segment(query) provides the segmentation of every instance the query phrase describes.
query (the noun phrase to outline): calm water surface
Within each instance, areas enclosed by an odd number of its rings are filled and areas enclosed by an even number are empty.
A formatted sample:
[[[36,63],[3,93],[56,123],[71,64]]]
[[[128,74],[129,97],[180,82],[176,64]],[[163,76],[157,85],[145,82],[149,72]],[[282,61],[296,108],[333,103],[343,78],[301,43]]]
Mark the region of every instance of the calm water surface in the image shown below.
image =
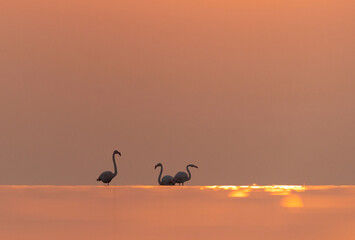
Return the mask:
[[[130,240],[167,239],[171,240],[224,239],[273,239],[320,239],[355,240],[355,186],[213,186],[191,187],[116,186],[0,186],[0,239],[19,239],[23,240],[34,239],[119,239]]]

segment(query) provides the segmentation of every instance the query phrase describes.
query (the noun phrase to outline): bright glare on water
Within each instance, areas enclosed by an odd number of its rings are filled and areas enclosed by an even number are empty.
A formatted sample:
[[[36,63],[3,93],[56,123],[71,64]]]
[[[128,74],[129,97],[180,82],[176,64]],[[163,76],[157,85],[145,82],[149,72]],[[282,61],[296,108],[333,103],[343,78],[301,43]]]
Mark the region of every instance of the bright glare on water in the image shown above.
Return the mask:
[[[13,240],[46,239],[93,239],[156,240],[160,239],[179,240],[239,239],[256,240],[294,239],[351,240],[355,239],[355,186],[253,186],[201,186],[197,187],[111,186],[0,186],[0,239]]]

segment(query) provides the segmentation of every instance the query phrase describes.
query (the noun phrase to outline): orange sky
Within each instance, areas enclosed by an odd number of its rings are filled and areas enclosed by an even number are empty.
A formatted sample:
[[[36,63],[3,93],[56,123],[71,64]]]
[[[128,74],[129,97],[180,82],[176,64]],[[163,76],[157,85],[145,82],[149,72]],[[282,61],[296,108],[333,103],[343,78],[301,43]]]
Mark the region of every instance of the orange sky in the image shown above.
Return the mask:
[[[168,173],[173,174],[189,163],[197,164],[200,169],[194,169],[190,185],[221,184],[353,184],[355,164],[355,118],[354,103],[355,93],[354,44],[355,40],[354,1],[315,1],[254,0],[250,1],[104,1],[39,1],[0,0],[0,184],[96,184],[95,180],[102,170],[112,170],[111,154],[116,148],[122,152],[122,160],[118,164],[120,176],[112,184],[155,184],[158,172],[154,170],[154,164],[163,162]]]

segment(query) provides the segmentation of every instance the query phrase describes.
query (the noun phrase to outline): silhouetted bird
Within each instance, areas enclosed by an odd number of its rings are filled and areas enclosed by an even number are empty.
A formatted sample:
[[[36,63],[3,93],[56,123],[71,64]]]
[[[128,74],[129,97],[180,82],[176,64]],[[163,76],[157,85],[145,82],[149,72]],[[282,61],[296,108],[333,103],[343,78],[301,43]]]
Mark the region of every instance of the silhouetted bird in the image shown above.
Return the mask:
[[[179,183],[180,186],[180,184],[184,185],[184,182],[189,181],[191,178],[191,174],[189,170],[189,167],[199,168],[195,165],[191,164],[187,165],[186,167],[188,174],[185,172],[180,172],[176,173],[176,176],[175,174],[174,179],[175,183]]]
[[[99,179],[98,177],[97,181],[102,181],[103,183],[107,183],[109,186],[109,184],[113,178],[117,175],[117,168],[115,158],[115,154],[117,154],[121,156],[121,153],[116,150],[113,153],[113,157],[114,171],[116,172],[112,173],[111,171],[106,171],[100,174]]]
[[[163,165],[160,163],[159,163],[155,166],[155,170],[157,167],[161,167],[160,173],[158,179],[158,183],[161,185],[175,185],[175,182],[173,177],[169,175],[165,175],[161,180],[161,176],[163,171]]]

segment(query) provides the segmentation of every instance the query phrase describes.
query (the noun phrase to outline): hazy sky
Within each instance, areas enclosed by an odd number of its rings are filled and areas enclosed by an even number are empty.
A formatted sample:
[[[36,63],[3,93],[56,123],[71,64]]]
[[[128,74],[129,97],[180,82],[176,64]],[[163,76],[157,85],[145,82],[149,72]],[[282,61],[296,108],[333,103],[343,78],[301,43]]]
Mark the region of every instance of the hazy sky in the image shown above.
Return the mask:
[[[160,161],[164,164],[166,173],[173,174],[189,163],[197,164],[200,169],[192,169],[194,175],[189,185],[226,184],[355,184],[355,44],[355,2],[351,0],[306,0],[294,1],[276,0],[224,1],[194,0],[172,1],[160,0],[138,1],[39,0],[35,1],[0,0],[0,184],[101,184],[94,181],[103,170],[113,170],[111,157],[114,149],[121,151],[122,157],[118,162],[119,176],[112,184],[156,184],[158,172],[153,166]]]

